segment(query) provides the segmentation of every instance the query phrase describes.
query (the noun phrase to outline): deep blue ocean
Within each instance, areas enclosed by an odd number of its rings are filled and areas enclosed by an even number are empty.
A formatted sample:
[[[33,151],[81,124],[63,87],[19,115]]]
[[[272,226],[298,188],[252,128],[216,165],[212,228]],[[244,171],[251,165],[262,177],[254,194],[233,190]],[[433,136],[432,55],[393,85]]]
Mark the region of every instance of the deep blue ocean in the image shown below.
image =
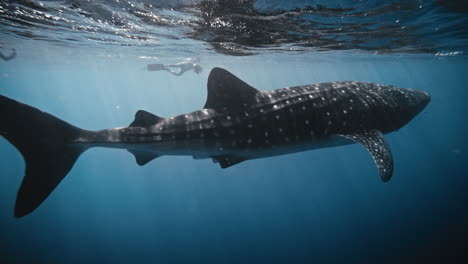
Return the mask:
[[[247,161],[224,170],[208,159],[196,160],[191,157],[165,156],[139,167],[133,156],[123,149],[93,148],[82,154],[71,171],[38,209],[18,220],[13,214],[17,192],[24,175],[25,163],[19,151],[5,139],[0,136],[0,263],[370,263],[466,263],[468,239],[468,53],[468,10],[466,1],[198,1],[126,1],[74,0],[40,1],[17,1],[0,1],[0,52],[8,56],[14,47],[17,56],[9,61],[0,60],[0,94],[41,109],[81,128],[92,130],[129,126],[139,108],[166,118],[201,109],[206,102],[208,73],[215,67],[225,68],[254,87],[265,90],[322,82],[350,80],[380,83],[426,91],[433,98],[426,108],[405,127],[385,136],[392,150],[395,166],[393,178],[386,184],[381,181],[372,158],[362,146],[356,144]],[[171,64],[195,60],[204,70],[199,74],[189,70],[178,77],[166,71],[147,71],[146,64]]]

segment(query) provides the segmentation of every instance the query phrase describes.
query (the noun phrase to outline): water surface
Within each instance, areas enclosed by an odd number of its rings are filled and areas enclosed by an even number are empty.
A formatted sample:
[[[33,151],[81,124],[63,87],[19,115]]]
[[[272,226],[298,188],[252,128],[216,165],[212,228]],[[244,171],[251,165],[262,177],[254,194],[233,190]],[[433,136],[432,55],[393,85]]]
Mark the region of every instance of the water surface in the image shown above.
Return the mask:
[[[258,89],[272,89],[320,82],[350,80],[373,82],[423,90],[431,94],[432,100],[425,110],[404,128],[386,136],[395,160],[394,176],[389,183],[382,183],[370,155],[358,144],[243,162],[226,170],[209,160],[195,160],[189,157],[161,157],[140,168],[128,151],[97,148],[83,154],[68,175],[46,201],[33,213],[21,219],[13,218],[14,201],[24,173],[24,162],[19,152],[4,139],[0,138],[0,262],[5,263],[373,263],[410,263],[464,256],[467,233],[467,144],[466,105],[468,75],[466,5],[461,1],[101,1],[1,1],[0,6],[0,51],[6,54],[14,47],[19,55],[11,61],[0,61],[0,94],[34,106],[82,128],[95,130],[129,125],[139,108],[163,116],[171,116],[200,109],[205,104],[207,76],[213,67],[224,67]],[[176,63],[196,57],[204,70],[199,74],[189,71],[178,78],[166,72],[149,72],[143,69],[148,63]]]

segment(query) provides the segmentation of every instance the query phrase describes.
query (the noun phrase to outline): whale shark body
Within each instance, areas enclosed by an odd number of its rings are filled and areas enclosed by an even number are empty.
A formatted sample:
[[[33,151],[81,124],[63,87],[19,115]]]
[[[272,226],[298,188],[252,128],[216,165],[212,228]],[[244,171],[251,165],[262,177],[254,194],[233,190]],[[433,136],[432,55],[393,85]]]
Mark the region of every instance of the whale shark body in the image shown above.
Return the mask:
[[[392,154],[382,134],[397,130],[406,124],[424,108],[430,100],[430,96],[425,92],[372,83],[347,81],[322,83],[265,91],[257,90],[224,69],[214,68],[209,75],[207,100],[203,109],[186,114],[165,118],[140,110],[136,113],[134,121],[127,127],[93,131],[80,129],[45,112],[0,95],[0,133],[22,153],[26,163],[26,172],[16,199],[15,216],[20,217],[32,212],[41,204],[68,173],[81,153],[92,147],[101,147],[126,149],[134,155],[138,164],[143,165],[162,155],[188,155],[198,159],[213,158],[223,169],[247,160],[286,154],[320,148],[359,143],[363,145],[373,157],[382,180],[387,181],[391,178],[393,170]]]

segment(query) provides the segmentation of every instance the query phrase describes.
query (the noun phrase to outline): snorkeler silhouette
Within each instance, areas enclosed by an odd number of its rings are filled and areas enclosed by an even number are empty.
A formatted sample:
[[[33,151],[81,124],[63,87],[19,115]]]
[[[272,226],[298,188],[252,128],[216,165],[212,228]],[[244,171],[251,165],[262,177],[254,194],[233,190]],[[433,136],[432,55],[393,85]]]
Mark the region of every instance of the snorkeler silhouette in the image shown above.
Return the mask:
[[[0,58],[6,61],[8,61],[16,57],[16,51],[13,47],[11,50],[11,54],[8,56],[7,56],[0,52]]]
[[[199,74],[202,70],[202,68],[200,65],[190,61],[186,61],[188,62],[182,62],[175,64],[163,65],[165,64],[148,64],[145,68],[149,71],[159,71],[164,70],[176,76],[180,76],[186,72],[193,69],[195,73]]]

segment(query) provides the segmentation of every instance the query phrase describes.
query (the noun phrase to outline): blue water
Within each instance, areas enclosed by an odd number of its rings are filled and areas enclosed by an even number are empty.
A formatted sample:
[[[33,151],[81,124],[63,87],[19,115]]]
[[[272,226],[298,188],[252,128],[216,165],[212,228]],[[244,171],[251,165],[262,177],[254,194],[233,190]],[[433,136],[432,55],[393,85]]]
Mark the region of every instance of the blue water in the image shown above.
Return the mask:
[[[195,160],[189,157],[163,156],[142,167],[138,166],[131,154],[123,150],[95,148],[83,153],[71,171],[43,204],[31,214],[19,219],[14,218],[13,210],[17,192],[24,174],[24,162],[20,153],[4,138],[0,138],[0,263],[412,263],[457,258],[462,264],[468,242],[468,177],[467,104],[468,62],[464,34],[447,35],[446,44],[427,41],[428,50],[411,50],[405,45],[393,47],[391,52],[379,48],[363,49],[351,44],[347,50],[334,49],[285,52],[286,48],[298,43],[278,43],[280,50],[261,47],[250,56],[234,56],[214,47],[212,42],[198,38],[162,41],[162,51],[156,46],[142,44],[120,45],[90,41],[81,47],[70,43],[24,36],[12,31],[11,20],[1,17],[2,52],[7,53],[13,46],[19,55],[11,61],[0,61],[0,94],[39,108],[79,127],[92,130],[125,126],[131,123],[137,109],[143,109],[161,116],[171,116],[203,108],[206,98],[206,83],[209,72],[213,67],[224,67],[259,90],[330,81],[351,80],[381,83],[422,90],[431,94],[432,100],[423,112],[402,129],[385,136],[392,150],[395,163],[394,176],[390,182],[382,184],[372,159],[363,147],[356,144],[249,161],[224,169],[210,160]],[[170,63],[182,61],[187,57],[197,57],[204,70],[200,75],[190,71],[179,77],[163,72],[149,72],[143,69],[147,63]],[[280,2],[270,6],[258,0],[256,4],[275,12]],[[29,31],[50,36],[51,32],[39,27]],[[244,50],[252,50],[254,46],[239,42]],[[87,35],[67,32],[78,39]],[[180,12],[158,6],[165,12]],[[435,24],[435,20],[424,20],[425,24]],[[442,13],[432,17],[451,17]],[[195,51],[189,50],[193,41]]]

